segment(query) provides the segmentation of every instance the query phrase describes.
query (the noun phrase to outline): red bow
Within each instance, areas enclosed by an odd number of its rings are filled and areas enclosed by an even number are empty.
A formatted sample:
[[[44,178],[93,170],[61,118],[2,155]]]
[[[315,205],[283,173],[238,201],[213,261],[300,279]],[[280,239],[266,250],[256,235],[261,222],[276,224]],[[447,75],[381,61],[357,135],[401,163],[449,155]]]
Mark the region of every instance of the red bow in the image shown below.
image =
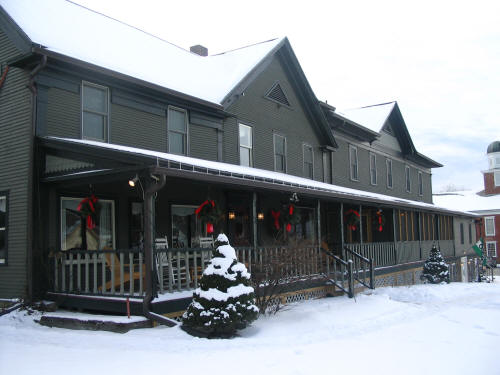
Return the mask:
[[[286,227],[286,231],[289,232],[291,231],[292,227],[291,223],[287,223]]]
[[[279,221],[279,218],[281,213],[282,212],[278,211],[271,210],[271,215],[273,216],[274,220],[274,225],[277,231],[278,230],[280,229]]]
[[[199,219],[201,211],[205,205],[210,204],[214,209],[215,205],[215,202],[212,200],[207,200],[201,204],[195,211],[195,213]]]
[[[214,228],[212,223],[208,222],[206,224],[206,230],[207,234],[212,234],[214,232]]]
[[[293,205],[289,205],[289,214],[290,216],[293,215],[294,210],[294,206]]]
[[[81,211],[83,207],[84,209],[87,204],[91,213],[87,213],[86,222],[87,220],[87,228],[89,229],[93,229],[96,225],[91,214],[95,214],[95,204],[97,203],[98,199],[92,194],[91,196],[82,200],[77,207],[77,211]]]

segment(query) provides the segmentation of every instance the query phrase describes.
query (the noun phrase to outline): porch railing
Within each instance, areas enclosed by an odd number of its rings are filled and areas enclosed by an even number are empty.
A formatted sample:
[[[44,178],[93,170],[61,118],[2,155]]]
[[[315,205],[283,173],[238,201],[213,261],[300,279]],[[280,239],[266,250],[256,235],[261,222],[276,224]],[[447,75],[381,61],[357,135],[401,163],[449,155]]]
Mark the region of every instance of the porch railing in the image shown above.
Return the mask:
[[[394,242],[382,242],[380,243],[374,243],[352,244],[345,244],[345,248],[355,252],[367,259],[373,259],[376,266],[379,267],[385,266],[392,265],[396,264],[396,247]],[[345,251],[343,251],[343,257],[347,260],[346,256]]]
[[[340,258],[329,251],[324,249],[321,249],[324,255],[324,270],[327,280],[337,288],[347,294],[351,298],[355,297],[354,296],[353,265],[352,261],[347,261]]]
[[[138,250],[131,249],[123,250],[85,250],[74,249],[65,251],[59,251],[52,254],[52,288],[54,292],[64,293],[113,295],[128,296],[142,296],[144,292],[145,263],[143,253]]]
[[[374,282],[375,278],[374,273],[374,262],[373,257],[369,259],[356,252],[351,250],[347,247],[344,247],[344,259],[348,261],[352,262],[353,275],[353,279],[357,281],[360,284],[370,289],[374,289]]]

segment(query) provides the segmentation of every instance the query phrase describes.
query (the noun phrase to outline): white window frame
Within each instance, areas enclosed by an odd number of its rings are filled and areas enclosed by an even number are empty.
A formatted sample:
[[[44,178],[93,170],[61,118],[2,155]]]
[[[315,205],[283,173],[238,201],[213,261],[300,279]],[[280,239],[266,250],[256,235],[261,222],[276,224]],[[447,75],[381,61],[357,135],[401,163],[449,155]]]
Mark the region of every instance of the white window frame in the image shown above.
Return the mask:
[[[409,166],[407,165],[405,165],[405,188],[406,192],[411,193],[411,170]]]
[[[358,156],[357,147],[352,145],[349,145],[349,167],[350,179],[353,181],[359,181],[359,160]],[[355,156],[354,165],[353,162],[352,158],[353,154],[352,151],[354,151],[354,158]],[[355,176],[352,175],[355,174]]]
[[[489,216],[484,218],[485,234],[487,236],[495,236],[495,216]],[[488,232],[488,228],[487,221],[491,221],[492,223],[492,227],[493,231],[492,232]]]
[[[496,241],[486,241],[485,245],[486,249],[486,255],[495,258],[497,257],[497,245]],[[489,254],[488,244],[489,245],[493,245],[494,249],[494,254],[492,255]]]
[[[327,178],[328,170],[328,153],[330,152],[322,150],[322,154],[323,172],[323,182],[325,183],[329,183],[330,181],[329,182]]]
[[[499,187],[500,185],[500,171],[494,171],[494,185],[495,187]]]
[[[63,231],[63,204],[62,204],[64,200],[70,200],[80,202],[83,198],[72,197],[66,196],[60,196],[60,211],[59,215],[60,225],[60,246],[61,250],[66,248],[66,244]],[[99,202],[111,203],[111,208],[112,212],[111,215],[112,235],[113,239],[113,249],[116,249],[116,234],[115,213],[116,213],[114,200],[99,199]]]
[[[386,176],[387,188],[392,189],[393,189],[393,163],[392,159],[387,158],[386,161]]]
[[[312,145],[305,143],[303,143],[303,176],[306,178],[314,179],[314,149]],[[311,166],[312,175],[310,176],[306,175],[306,163],[305,156],[306,148],[311,150],[311,157],[312,161]]]
[[[419,196],[423,196],[423,173],[420,171],[418,171],[418,192]]]
[[[253,131],[253,127],[249,125],[242,123],[238,123],[238,146],[239,165],[243,165],[241,159],[241,149],[243,148],[247,150],[249,150],[249,167],[253,167],[253,136],[254,136]],[[240,142],[240,136],[242,127],[250,129],[250,145],[242,145]]]
[[[369,153],[370,163],[370,184],[373,185],[377,185],[377,169],[376,154],[372,152]],[[373,162],[373,166],[372,164]]]
[[[81,119],[81,138],[86,140],[90,140],[102,142],[108,142],[109,140],[110,109],[110,101],[109,88],[105,86],[100,85],[90,82],[86,81],[82,81],[81,84]],[[104,90],[106,94],[106,106],[107,112],[101,112],[85,109],[84,108],[84,86],[92,87],[97,89]],[[90,137],[84,136],[84,112],[95,114],[104,117],[105,121],[105,128],[103,131],[104,135],[104,139]]]
[[[171,151],[170,140],[171,140],[170,133],[182,134],[183,138],[183,144],[185,152],[184,154],[178,154],[188,156],[190,152],[189,147],[189,130],[188,113],[185,109],[173,106],[168,106],[167,111],[167,133],[168,153],[174,153]],[[184,126],[185,124],[185,132],[181,132],[177,130],[170,129],[170,123],[169,125],[170,113],[171,111],[175,111],[184,113],[185,119]]]
[[[282,134],[278,133],[273,133],[273,155],[274,171],[280,172],[283,173],[287,173],[287,169],[288,165],[287,160],[287,141],[286,137]],[[284,156],[283,154],[284,159],[283,161],[284,163],[284,171],[279,171],[277,170],[276,159],[277,154],[276,151],[276,138],[281,138],[283,139],[284,147]]]
[[[4,238],[5,242],[3,250],[4,250],[4,257],[0,259],[0,265],[5,265],[7,261],[8,241],[8,216],[9,210],[8,201],[8,197],[7,193],[3,192],[1,193],[0,194],[0,200],[5,200],[5,225],[4,227],[0,227],[0,231],[4,232]]]

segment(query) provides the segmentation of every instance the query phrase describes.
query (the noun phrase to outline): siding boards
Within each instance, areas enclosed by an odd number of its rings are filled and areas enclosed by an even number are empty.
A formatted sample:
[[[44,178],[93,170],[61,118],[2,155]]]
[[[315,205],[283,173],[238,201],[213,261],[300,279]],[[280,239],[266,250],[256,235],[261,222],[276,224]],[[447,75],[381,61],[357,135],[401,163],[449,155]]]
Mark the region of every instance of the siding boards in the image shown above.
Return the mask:
[[[8,224],[7,265],[0,265],[0,298],[26,297],[27,287],[27,240],[29,231],[28,224],[28,183],[31,170],[29,165],[31,148],[31,95],[27,87],[28,80],[27,73],[11,66],[3,86],[0,90],[0,166],[0,191],[8,191],[9,200]],[[0,63],[4,66],[5,61],[20,53],[0,28]]]
[[[156,115],[124,106],[115,104],[111,104],[110,123],[110,143],[118,144],[147,149],[164,152],[167,150],[167,132],[166,117]]]
[[[190,151],[190,156],[203,159],[217,161],[217,130],[212,128],[190,124],[189,127]]]
[[[48,89],[47,120],[47,135],[68,138],[81,138],[81,103],[79,94],[53,87]]]
[[[254,167],[269,170],[274,170],[273,130],[285,136],[287,141],[287,172],[292,175],[303,176],[303,142],[313,146],[314,156],[314,179],[322,181],[323,177],[322,158],[322,153],[319,147],[322,143],[304,111],[301,103],[296,95],[290,82],[277,57],[275,57],[266,70],[251,83],[245,90],[245,95],[240,97],[227,110],[237,116],[238,120],[231,118],[224,122],[224,162],[239,164],[238,149],[238,121],[253,127],[254,131],[253,135],[254,147],[253,151]],[[269,90],[278,81],[291,104],[291,108],[286,107],[269,100],[264,97]]]

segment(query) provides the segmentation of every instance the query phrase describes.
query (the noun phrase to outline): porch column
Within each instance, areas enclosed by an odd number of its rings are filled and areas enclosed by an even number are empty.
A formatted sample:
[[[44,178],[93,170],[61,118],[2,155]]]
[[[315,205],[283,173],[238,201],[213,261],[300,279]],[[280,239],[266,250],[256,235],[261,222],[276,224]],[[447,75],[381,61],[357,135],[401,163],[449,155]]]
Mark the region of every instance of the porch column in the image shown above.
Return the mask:
[[[397,209],[393,208],[393,233],[394,251],[393,257],[394,259],[394,264],[397,264],[397,250],[396,231],[396,210]],[[399,209],[398,212],[399,214]]]
[[[256,192],[253,192],[252,201],[252,215],[253,235],[253,246],[255,250],[257,246],[257,200],[257,196]]]
[[[318,198],[317,205],[317,229],[318,243],[318,247],[321,247],[321,203],[319,199]]]
[[[359,208],[360,222],[359,226],[360,234],[360,244],[363,244],[363,233],[362,226],[363,222],[362,215],[362,205],[360,205]]]
[[[419,251],[420,251],[419,255],[419,259],[422,260],[422,233],[421,212],[417,212],[418,223],[419,233],[419,239],[418,237],[419,245]]]
[[[341,254],[343,254],[344,244],[344,223],[343,219],[344,211],[343,204],[341,201],[340,208],[340,216],[341,234]]]

